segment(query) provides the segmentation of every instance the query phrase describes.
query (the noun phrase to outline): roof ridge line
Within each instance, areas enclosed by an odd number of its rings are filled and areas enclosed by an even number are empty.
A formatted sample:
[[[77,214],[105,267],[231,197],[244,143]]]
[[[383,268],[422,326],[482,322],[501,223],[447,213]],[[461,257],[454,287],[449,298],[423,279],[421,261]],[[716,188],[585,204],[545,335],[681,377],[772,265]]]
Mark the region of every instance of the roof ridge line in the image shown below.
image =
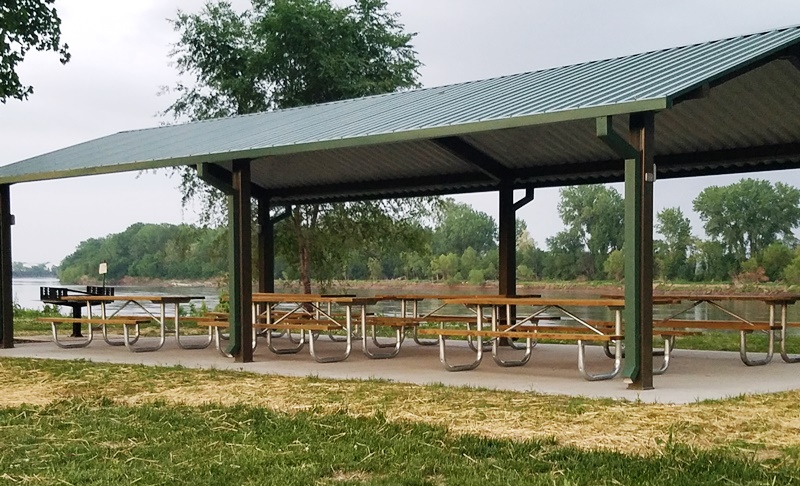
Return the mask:
[[[122,131],[116,133],[125,133],[146,131],[169,127],[186,126],[204,123],[211,123],[229,119],[262,116],[278,112],[286,113],[294,111],[341,104],[352,103],[358,101],[393,96],[404,93],[417,93],[434,90],[449,89],[481,82],[488,82],[543,73],[550,71],[570,68],[617,60],[632,58],[662,52],[718,43],[736,39],[757,36],[775,32],[800,29],[800,23],[789,26],[756,32],[745,33],[728,37],[657,49],[629,54],[621,56],[590,60],[569,64],[548,67],[546,68],[485,78],[469,80],[441,85],[396,91],[359,97],[301,106],[244,114],[198,120],[193,120],[181,123],[156,126]]]

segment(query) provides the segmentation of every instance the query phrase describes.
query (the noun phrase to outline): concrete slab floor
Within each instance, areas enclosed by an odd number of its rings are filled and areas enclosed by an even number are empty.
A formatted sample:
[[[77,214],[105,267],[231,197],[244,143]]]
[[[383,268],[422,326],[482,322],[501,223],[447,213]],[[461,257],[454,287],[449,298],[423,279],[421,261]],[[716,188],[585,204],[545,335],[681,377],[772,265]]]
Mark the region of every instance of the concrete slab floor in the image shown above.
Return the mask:
[[[723,398],[755,393],[765,393],[800,389],[800,364],[787,364],[777,355],[767,366],[745,367],[736,352],[698,351],[675,349],[667,374],[654,377],[655,390],[630,390],[620,377],[608,381],[588,382],[581,377],[577,369],[577,346],[571,345],[541,344],[535,347],[530,362],[523,367],[503,368],[494,363],[490,352],[486,353],[480,366],[474,370],[461,372],[447,372],[440,363],[438,346],[420,346],[408,340],[396,358],[371,361],[362,353],[360,342],[354,342],[351,356],[344,362],[322,364],[315,362],[306,349],[294,355],[277,355],[270,352],[261,338],[255,353],[255,362],[243,364],[221,356],[214,346],[201,350],[187,350],[179,348],[173,337],[169,337],[163,348],[157,352],[133,353],[122,347],[108,346],[98,335],[88,347],[76,349],[60,349],[46,337],[30,338],[11,349],[0,349],[0,357],[16,357],[54,359],[81,359],[98,362],[160,366],[183,366],[189,368],[239,370],[257,373],[291,376],[312,376],[334,379],[381,379],[414,384],[438,384],[589,397],[622,399],[652,403],[689,403],[701,400]],[[586,355],[590,372],[603,372],[611,369],[613,362],[604,356],[600,347],[590,346]],[[448,359],[455,363],[472,361],[473,354],[464,343],[448,343]],[[330,342],[326,336],[317,341],[320,355],[339,354],[344,344]],[[503,349],[505,358],[513,358],[513,350]],[[193,336],[181,340],[191,342],[202,338]],[[141,343],[146,344],[156,338],[142,338]],[[661,358],[655,357],[658,366]]]

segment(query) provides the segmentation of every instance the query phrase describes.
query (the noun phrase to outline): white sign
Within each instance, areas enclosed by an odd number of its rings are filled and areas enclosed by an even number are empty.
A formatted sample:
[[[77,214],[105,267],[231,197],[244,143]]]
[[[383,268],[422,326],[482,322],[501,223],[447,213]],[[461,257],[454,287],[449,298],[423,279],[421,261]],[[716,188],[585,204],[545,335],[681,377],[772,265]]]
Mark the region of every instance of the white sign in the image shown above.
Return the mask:
[[[101,274],[102,275],[107,273],[107,263],[105,262],[99,264],[99,274]]]

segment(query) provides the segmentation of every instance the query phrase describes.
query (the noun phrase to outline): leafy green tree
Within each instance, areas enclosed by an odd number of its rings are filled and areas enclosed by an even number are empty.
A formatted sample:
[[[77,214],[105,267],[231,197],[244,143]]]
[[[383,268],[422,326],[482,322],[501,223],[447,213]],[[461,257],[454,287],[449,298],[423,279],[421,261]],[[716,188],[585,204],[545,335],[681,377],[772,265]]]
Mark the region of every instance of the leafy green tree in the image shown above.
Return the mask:
[[[467,280],[469,284],[474,285],[483,285],[485,282],[485,276],[483,271],[479,269],[473,269],[468,272]]]
[[[65,258],[60,264],[58,274],[60,281],[70,283],[95,283],[98,279],[98,265],[102,260],[108,263],[108,280],[114,282],[128,276],[158,279],[204,279],[223,275],[226,251],[220,245],[222,231],[218,229],[199,228],[188,225],[150,224],[136,223],[123,232],[81,242],[73,253]]]
[[[584,185],[564,188],[560,190],[560,201],[558,205],[558,210],[560,217],[572,236],[577,237],[588,250],[592,260],[592,270],[587,276],[591,278],[595,275],[603,273],[603,265],[610,252],[616,249],[621,249],[624,238],[624,200],[616,189],[602,185]]]
[[[719,242],[731,254],[739,265],[752,256],[757,255],[771,243],[780,239],[787,241],[794,241],[793,231],[800,223],[800,190],[780,182],[773,184],[766,180],[744,179],[736,183],[722,187],[714,185],[703,190],[693,202],[693,206],[703,222],[705,231],[713,241]]]
[[[431,261],[430,252],[405,251],[401,253],[403,275],[409,279],[421,279],[428,278],[430,275]]]
[[[28,266],[21,262],[12,262],[12,276],[15,277],[31,278],[52,277],[56,275],[54,267],[49,267],[45,264],[39,264]]]
[[[451,253],[461,255],[469,247],[473,248],[477,253],[482,255],[497,246],[496,242],[497,226],[493,218],[487,214],[473,209],[470,205],[457,202],[451,199],[445,199],[441,205],[438,224],[434,230],[432,240],[432,252],[437,255]]]
[[[544,268],[545,252],[537,248],[536,243],[530,236],[525,222],[521,220],[517,220],[517,241],[516,245],[518,266],[517,271],[517,278],[530,281],[538,279],[542,277]]]
[[[370,257],[367,262],[367,266],[369,271],[369,276],[371,280],[378,280],[383,278],[383,267],[380,260],[374,257]]]
[[[437,280],[452,280],[459,272],[459,258],[455,253],[450,253],[445,255],[440,255],[432,260],[431,265],[431,270],[433,277]]]
[[[656,231],[662,235],[664,239],[656,243],[656,257],[664,279],[678,279],[689,278],[691,273],[688,263],[688,255],[693,243],[693,238],[691,232],[691,224],[688,218],[684,216],[679,207],[667,208],[657,214]]]
[[[604,263],[604,271],[609,278],[620,281],[624,278],[624,254],[622,250],[613,250]]]
[[[550,278],[562,280],[572,280],[582,273],[581,262],[585,253],[584,244],[579,234],[574,229],[567,229],[561,231],[554,236],[546,240],[549,251],[549,255],[545,263],[545,274]]]
[[[387,11],[385,0],[357,0],[351,5],[340,8],[328,0],[252,0],[252,9],[239,13],[226,1],[211,2],[197,15],[179,11],[172,23],[181,36],[171,55],[181,75],[195,78],[192,87],[179,82],[172,90],[180,96],[165,112],[175,117],[196,120],[335,101],[417,87],[419,62],[410,43],[414,35],[404,31],[395,14]],[[351,249],[342,241],[351,241],[354,227],[369,228],[357,232],[363,244],[383,236],[386,227],[409,228],[408,221],[428,209],[428,200],[412,200],[305,206],[295,208],[279,235],[292,240],[276,245],[290,263],[299,266],[299,277],[305,291],[310,293],[312,275],[324,278],[340,272]],[[197,198],[203,202],[206,214],[224,214],[218,193],[198,181],[190,168],[181,173],[184,202]]]
[[[698,243],[696,253],[694,256],[696,261],[696,272],[695,276],[698,280],[709,281],[720,281],[729,280],[734,274],[738,273],[739,265],[732,254],[728,253],[723,245],[716,241],[702,241]]]
[[[51,6],[55,0],[4,0],[0,8],[0,102],[5,103],[9,98],[23,100],[33,93],[33,87],[24,85],[18,75],[17,68],[31,49],[42,51],[52,51],[58,53],[62,64],[66,64],[70,58],[67,44],[61,42],[61,21],[55,8]]]
[[[499,252],[497,246],[487,252],[482,258],[482,262],[481,267],[483,271],[485,279],[490,280],[497,280],[499,277],[498,265],[499,259]]]
[[[794,285],[800,284],[800,251],[796,250],[792,260],[783,270],[783,278],[786,283]]]
[[[776,281],[782,279],[784,269],[791,263],[794,258],[794,252],[787,246],[780,242],[773,242],[763,250],[763,251],[758,257],[758,261],[770,281]]]
[[[480,269],[482,263],[480,257],[476,251],[472,247],[468,247],[461,256],[460,261],[461,273],[464,275],[469,275],[471,271],[476,269]],[[481,276],[483,273],[481,270]]]

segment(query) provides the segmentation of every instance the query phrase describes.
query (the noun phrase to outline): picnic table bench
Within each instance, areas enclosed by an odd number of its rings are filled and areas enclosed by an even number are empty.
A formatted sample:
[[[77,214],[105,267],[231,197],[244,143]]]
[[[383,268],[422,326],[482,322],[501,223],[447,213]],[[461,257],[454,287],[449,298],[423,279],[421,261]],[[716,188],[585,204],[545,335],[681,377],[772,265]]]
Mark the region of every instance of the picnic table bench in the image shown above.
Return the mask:
[[[420,334],[437,336],[440,349],[440,360],[447,371],[464,371],[474,369],[481,363],[483,350],[483,338],[492,339],[492,355],[495,362],[502,366],[520,366],[526,364],[530,359],[533,340],[550,339],[576,341],[578,348],[578,370],[584,378],[590,381],[611,379],[621,371],[621,310],[625,304],[623,299],[553,299],[534,297],[478,296],[480,297],[454,297],[443,300],[448,304],[459,304],[473,306],[476,311],[476,329],[464,328],[445,328],[443,323],[436,329],[418,329]],[[614,368],[609,372],[593,374],[588,371],[585,364],[585,346],[586,342],[614,342],[616,348]],[[616,323],[614,332],[605,332],[593,326],[571,312],[565,307],[607,307],[615,313]],[[449,364],[446,354],[446,341],[448,337],[476,338],[475,357],[473,361],[461,364]],[[575,329],[554,330],[550,328],[541,328],[537,325],[530,325],[544,317],[548,311],[554,311],[572,319],[580,325]],[[499,355],[499,342],[501,338],[510,339],[526,339],[523,357],[515,360],[504,360]],[[508,319],[515,314],[511,309],[513,305],[517,313],[521,307],[532,307],[536,309],[526,317]],[[483,329],[485,307],[491,308],[491,330]],[[505,306],[505,313],[497,311]],[[553,318],[547,314],[547,319]]]
[[[800,300],[800,293],[786,293],[755,295],[723,294],[710,295],[691,293],[671,293],[657,294],[653,298],[672,298],[691,303],[665,318],[654,322],[654,327],[669,327],[677,329],[724,330],[740,332],[740,358],[746,366],[760,366],[770,362],[774,352],[774,333],[780,329],[780,353],[783,360],[788,363],[800,362],[800,356],[790,356],[786,349],[789,328],[800,326],[800,323],[792,323],[787,321],[787,312],[788,306]],[[769,309],[769,318],[767,322],[753,321],[738,314],[724,304],[738,301],[754,301],[763,302]],[[678,319],[679,316],[700,305],[707,305],[716,309],[729,316],[729,320],[694,320]],[[763,358],[755,360],[749,356],[747,350],[747,337],[754,331],[766,332],[769,336],[768,347]],[[780,323],[777,318],[778,310],[780,314]]]
[[[112,345],[122,345],[125,343],[112,341],[108,337],[104,326],[111,325],[135,326],[136,330],[135,342],[139,335],[138,325],[149,322],[150,318],[122,317],[100,318],[93,318],[54,316],[36,318],[37,321],[50,323],[52,332],[53,340],[57,346],[67,349],[74,348],[80,348],[88,346],[93,341],[93,325],[99,325],[103,326],[103,335],[106,342]],[[67,343],[60,341],[58,335],[58,326],[62,324],[79,325],[87,324],[87,335],[83,340]]]
[[[60,301],[87,304],[97,302],[101,306],[101,319],[130,318],[119,313],[125,310],[133,309],[143,314],[144,322],[153,322],[158,324],[159,332],[159,339],[155,345],[135,345],[140,337],[139,326],[135,326],[136,334],[132,339],[129,333],[129,325],[122,326],[123,332],[123,339],[121,343],[108,340],[106,324],[102,324],[103,334],[107,343],[114,345],[123,345],[132,352],[150,352],[159,350],[165,344],[166,336],[167,320],[171,321],[174,325],[176,339],[180,347],[187,349],[197,349],[207,347],[211,342],[210,334],[207,342],[198,344],[190,344],[182,343],[180,339],[180,324],[182,320],[179,306],[196,299],[203,300],[203,296],[173,295],[64,295],[60,297]],[[112,313],[109,312],[108,305],[115,302],[120,303],[119,307]],[[143,304],[153,304],[158,306],[159,311],[154,313]],[[167,306],[175,306],[172,315],[168,317]],[[89,318],[93,318],[89,305]]]

